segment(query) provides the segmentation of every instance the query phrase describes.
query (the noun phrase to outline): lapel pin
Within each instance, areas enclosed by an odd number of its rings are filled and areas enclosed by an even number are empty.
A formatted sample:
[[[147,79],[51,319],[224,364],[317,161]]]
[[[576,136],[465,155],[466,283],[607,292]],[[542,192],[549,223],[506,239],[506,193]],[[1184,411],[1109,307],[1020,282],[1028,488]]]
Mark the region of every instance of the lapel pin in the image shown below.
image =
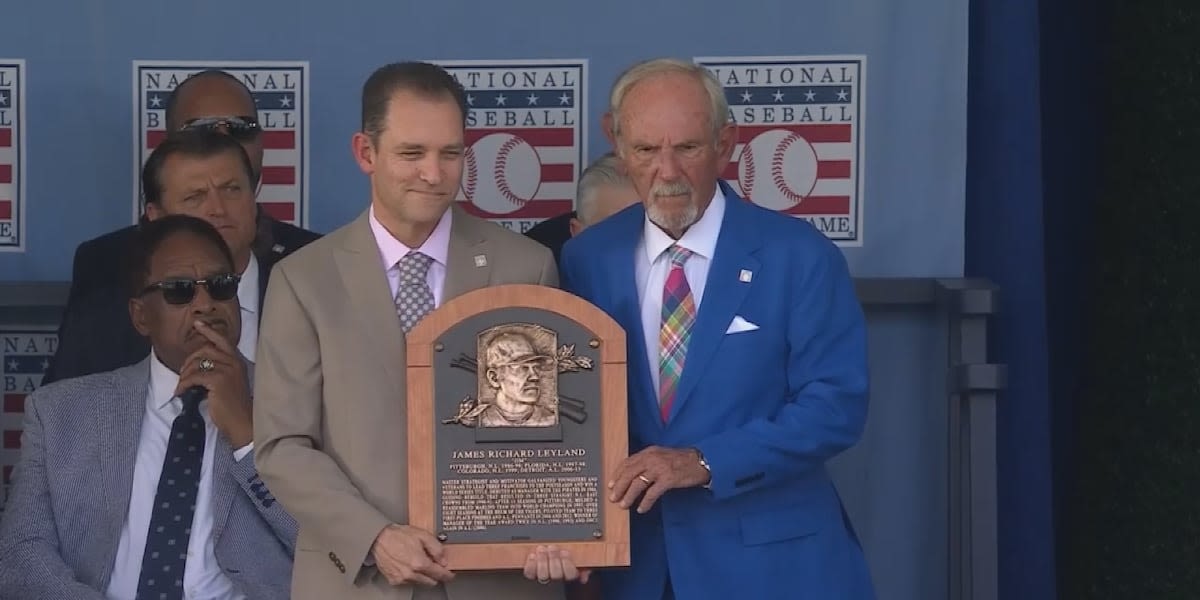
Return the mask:
[[[283,245],[279,244],[275,244],[274,246],[273,244],[272,250],[276,253],[282,253],[285,249]]]
[[[751,270],[741,269],[739,276],[739,280],[744,283],[750,283],[753,275]]]
[[[474,258],[474,263],[477,268],[487,267],[487,260],[486,255],[475,255]]]

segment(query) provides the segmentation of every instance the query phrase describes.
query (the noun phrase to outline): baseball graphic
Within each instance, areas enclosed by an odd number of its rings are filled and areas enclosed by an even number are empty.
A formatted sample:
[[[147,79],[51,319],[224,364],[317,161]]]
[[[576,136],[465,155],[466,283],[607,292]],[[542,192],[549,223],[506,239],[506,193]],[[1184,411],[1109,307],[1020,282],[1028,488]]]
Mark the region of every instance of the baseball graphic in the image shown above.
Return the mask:
[[[462,188],[465,198],[483,211],[495,215],[509,214],[519,209],[535,197],[541,183],[541,161],[535,149],[520,137],[507,133],[495,133],[482,137],[468,149],[465,158],[464,179]]]
[[[783,129],[772,129],[758,135],[745,145],[738,161],[738,179],[744,195],[757,204],[772,210],[785,210],[794,207],[813,191],[817,177],[817,156],[811,144],[797,134]]]

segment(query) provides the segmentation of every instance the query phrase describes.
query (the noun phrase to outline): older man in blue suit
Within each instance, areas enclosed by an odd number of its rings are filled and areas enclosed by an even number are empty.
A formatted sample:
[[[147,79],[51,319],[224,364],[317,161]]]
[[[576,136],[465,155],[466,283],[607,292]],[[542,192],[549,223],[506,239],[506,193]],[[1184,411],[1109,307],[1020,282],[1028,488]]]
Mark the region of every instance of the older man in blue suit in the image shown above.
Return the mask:
[[[27,399],[21,457],[0,530],[0,598],[145,599],[219,598],[225,600],[288,599],[297,523],[272,496],[255,472],[248,367],[236,348],[241,326],[237,275],[229,248],[215,227],[198,218],[176,215],[143,224],[134,235],[128,305],[134,328],[150,340],[151,350],[141,362],[117,370],[59,381],[41,388]]]
[[[723,90],[711,73],[691,63],[659,58],[632,67],[613,85],[608,126],[618,152],[643,201],[584,231],[563,248],[562,275],[567,288],[606,310],[628,333],[631,456],[611,475],[609,499],[635,511],[631,523],[632,567],[599,572],[602,592],[607,598],[807,598],[859,600],[874,597],[865,560],[825,466],[827,461],[859,440],[866,419],[868,385],[864,320],[841,252],[808,224],[746,203],[718,178],[734,151],[735,136]]]

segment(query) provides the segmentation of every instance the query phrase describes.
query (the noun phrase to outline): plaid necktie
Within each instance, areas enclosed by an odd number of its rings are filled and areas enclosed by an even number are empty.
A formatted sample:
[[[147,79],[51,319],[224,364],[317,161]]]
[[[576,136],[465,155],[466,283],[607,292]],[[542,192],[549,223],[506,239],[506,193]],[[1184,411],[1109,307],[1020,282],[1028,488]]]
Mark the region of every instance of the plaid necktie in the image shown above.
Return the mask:
[[[673,245],[668,250],[671,267],[663,290],[662,311],[662,324],[660,329],[659,392],[660,413],[663,421],[667,422],[683,368],[692,326],[695,320],[696,308],[682,265],[694,254],[688,249]]]
[[[195,511],[206,436],[205,424],[197,406],[204,394],[190,394],[185,392],[182,397],[183,411],[173,422],[162,469],[158,484],[143,556],[137,594],[138,599],[156,600],[182,599],[184,574],[193,519]]]
[[[394,301],[404,332],[408,333],[417,322],[434,309],[434,297],[427,280],[427,273],[434,259],[417,251],[411,251],[396,263],[400,274],[400,280]]]

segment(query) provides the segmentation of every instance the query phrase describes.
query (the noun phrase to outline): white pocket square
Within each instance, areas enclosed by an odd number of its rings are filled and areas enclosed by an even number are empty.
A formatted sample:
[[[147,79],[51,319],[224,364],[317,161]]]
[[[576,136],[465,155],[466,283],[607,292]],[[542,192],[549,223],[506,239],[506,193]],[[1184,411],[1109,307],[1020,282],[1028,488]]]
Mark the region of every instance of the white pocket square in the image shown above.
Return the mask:
[[[735,316],[727,329],[726,334],[732,334],[757,330],[759,327],[755,324],[746,320],[740,316]]]

